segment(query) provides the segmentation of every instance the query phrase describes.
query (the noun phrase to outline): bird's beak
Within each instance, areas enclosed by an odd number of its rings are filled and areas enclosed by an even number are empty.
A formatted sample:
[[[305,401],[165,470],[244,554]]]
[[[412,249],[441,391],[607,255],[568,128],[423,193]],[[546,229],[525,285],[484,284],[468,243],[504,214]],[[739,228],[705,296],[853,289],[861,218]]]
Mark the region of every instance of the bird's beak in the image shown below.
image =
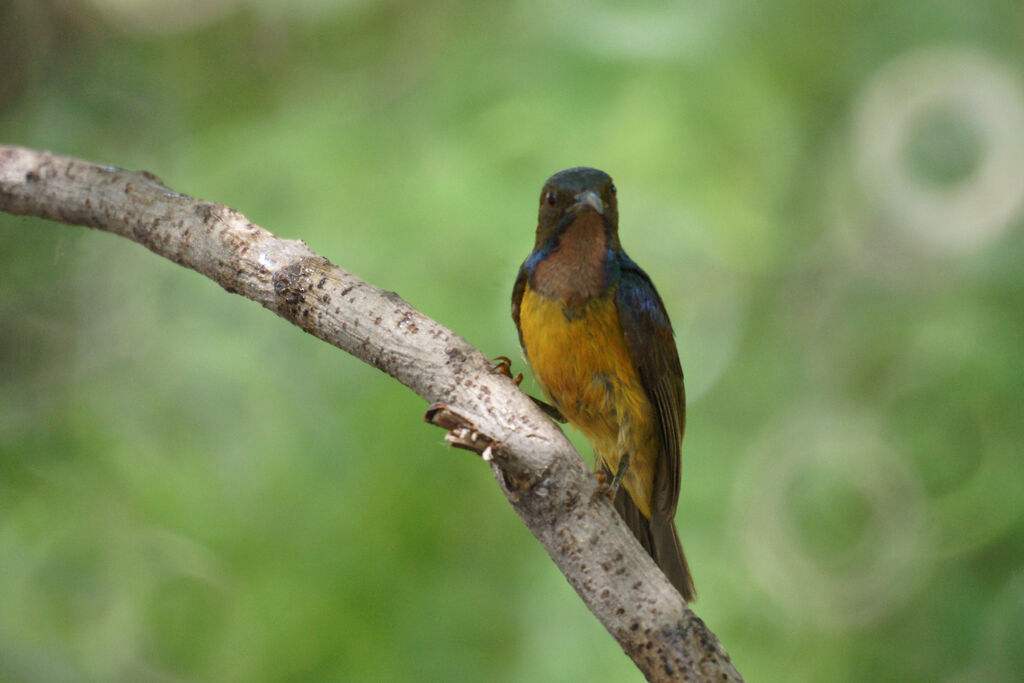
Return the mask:
[[[594,190],[586,190],[575,195],[576,202],[571,208],[572,213],[578,213],[589,208],[595,211],[600,215],[603,215],[604,209],[603,203],[599,195]]]

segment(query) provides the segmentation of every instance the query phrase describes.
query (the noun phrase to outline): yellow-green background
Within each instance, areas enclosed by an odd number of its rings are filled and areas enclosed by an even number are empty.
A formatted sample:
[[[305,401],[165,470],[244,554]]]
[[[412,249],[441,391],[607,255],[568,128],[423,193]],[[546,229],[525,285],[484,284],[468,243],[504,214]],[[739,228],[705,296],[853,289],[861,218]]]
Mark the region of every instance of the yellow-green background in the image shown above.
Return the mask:
[[[518,265],[530,250],[539,186],[555,170],[584,163],[610,171],[619,186],[623,244],[656,282],[674,321],[691,395],[678,526],[701,594],[696,607],[750,681],[1006,681],[1024,671],[1024,314],[1024,229],[1013,155],[1024,147],[1011,130],[1024,106],[1024,7],[1018,1],[510,2],[8,0],[0,5],[0,140],[154,173],[176,190],[230,205],[282,237],[299,238],[340,266],[399,294],[491,355],[520,356],[507,302]],[[112,235],[2,214],[0,221],[0,678],[14,680],[348,680],[615,681],[641,678],[519,522],[478,457],[443,447],[441,431],[421,423],[424,402],[390,379],[198,276]],[[905,214],[903,187],[874,167],[869,153],[906,103],[931,87],[949,97],[914,116],[896,141],[896,169],[933,207],[977,188],[978,170],[1000,149],[1008,165],[962,221],[938,211],[947,240]]]

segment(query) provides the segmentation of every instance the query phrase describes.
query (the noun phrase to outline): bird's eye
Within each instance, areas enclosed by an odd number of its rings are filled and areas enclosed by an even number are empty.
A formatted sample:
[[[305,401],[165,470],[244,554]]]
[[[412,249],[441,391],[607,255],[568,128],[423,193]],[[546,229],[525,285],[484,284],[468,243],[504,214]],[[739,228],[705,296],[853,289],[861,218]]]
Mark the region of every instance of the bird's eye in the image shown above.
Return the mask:
[[[554,207],[557,203],[557,196],[555,192],[550,191],[545,194],[544,200],[546,204],[550,207]]]
[[[617,190],[615,185],[611,184],[610,188],[610,192],[613,197],[616,196]]]

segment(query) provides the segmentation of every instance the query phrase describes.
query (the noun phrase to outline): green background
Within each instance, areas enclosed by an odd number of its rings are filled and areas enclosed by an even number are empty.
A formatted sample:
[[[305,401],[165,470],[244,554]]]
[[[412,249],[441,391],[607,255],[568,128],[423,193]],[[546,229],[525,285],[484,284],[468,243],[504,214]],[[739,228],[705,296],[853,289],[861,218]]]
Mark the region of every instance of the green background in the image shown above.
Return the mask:
[[[617,179],[624,246],[655,280],[675,324],[691,397],[678,524],[700,595],[696,607],[749,681],[1003,681],[1024,671],[1024,419],[1024,189],[1024,5],[1010,1],[542,2],[437,3],[228,0],[198,2],[9,0],[0,6],[0,141],[153,172],[177,191],[228,204],[281,237],[300,238],[333,262],[403,297],[489,354],[520,357],[508,303],[515,272],[532,245],[537,197],[544,178],[567,165],[596,165]],[[237,296],[120,238],[86,229],[0,214],[0,678],[15,680],[363,680],[614,681],[641,678],[519,522],[478,457],[444,447],[440,430],[421,423],[425,403],[392,380]]]

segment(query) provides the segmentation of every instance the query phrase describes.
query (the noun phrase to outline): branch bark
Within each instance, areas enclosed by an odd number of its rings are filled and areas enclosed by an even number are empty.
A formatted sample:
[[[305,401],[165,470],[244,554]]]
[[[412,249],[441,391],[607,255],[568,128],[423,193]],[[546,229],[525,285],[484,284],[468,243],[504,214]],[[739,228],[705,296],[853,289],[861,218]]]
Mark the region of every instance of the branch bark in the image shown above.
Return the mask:
[[[105,230],[133,240],[157,254],[211,278],[228,291],[249,298],[315,336],[386,372],[432,404],[425,418],[449,430],[450,443],[482,452],[510,503],[587,605],[649,680],[742,681],[716,637],[688,607],[618,517],[608,499],[598,494],[595,478],[560,430],[507,377],[493,372],[493,362],[462,338],[414,309],[397,295],[372,286],[311,251],[304,242],[280,239],[228,207],[174,192],[149,172],[132,172],[20,147],[0,146],[0,210]]]

